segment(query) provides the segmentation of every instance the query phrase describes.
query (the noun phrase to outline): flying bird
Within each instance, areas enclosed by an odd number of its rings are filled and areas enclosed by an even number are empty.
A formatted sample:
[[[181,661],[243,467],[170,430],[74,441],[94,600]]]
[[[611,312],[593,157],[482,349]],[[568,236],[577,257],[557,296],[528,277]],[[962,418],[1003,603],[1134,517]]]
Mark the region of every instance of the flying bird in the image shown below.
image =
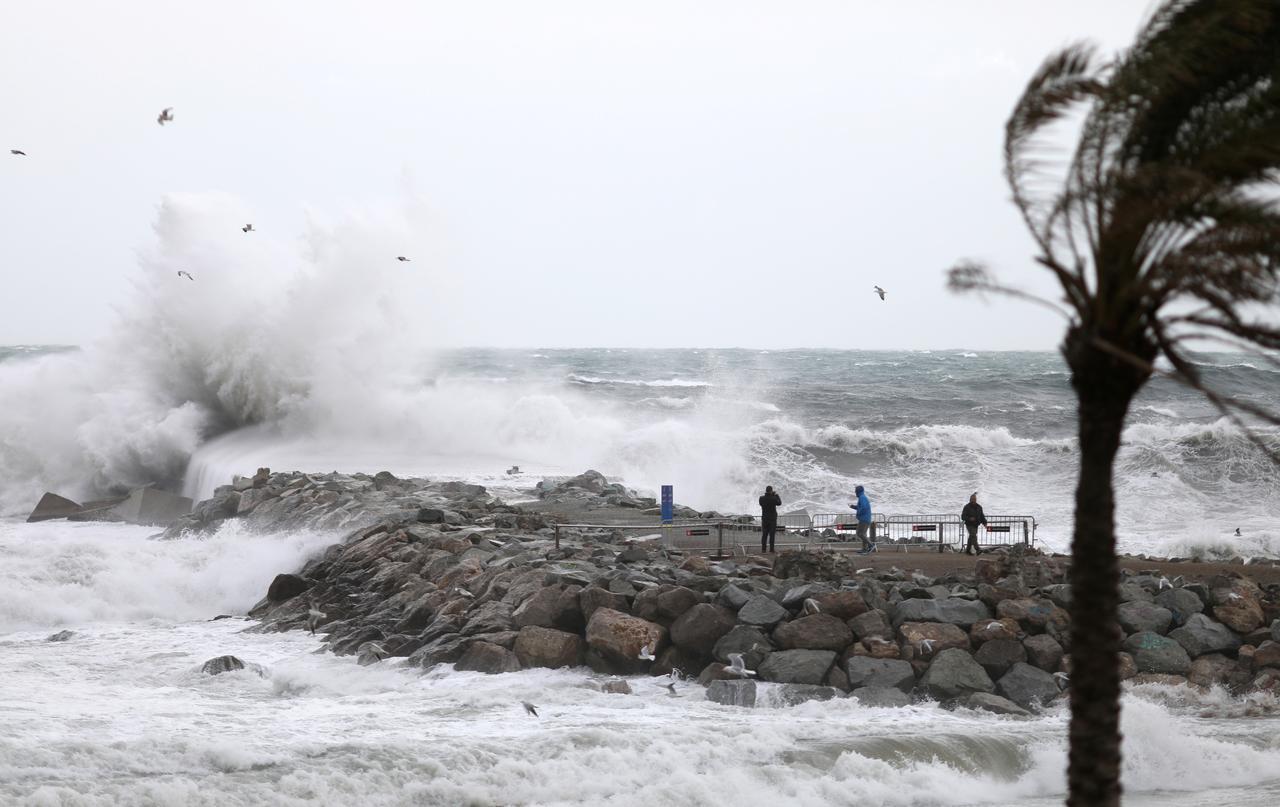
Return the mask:
[[[1241,530],[1238,526],[1235,530],[1234,535],[1236,536],[1240,536],[1242,535]],[[17,153],[22,153],[20,152],[14,152]]]
[[[397,256],[397,260],[401,262],[410,262],[410,258],[403,256]]]
[[[1166,577],[1162,576],[1158,582],[1158,590],[1162,590],[1166,588],[1173,588],[1173,585],[1170,580]]]
[[[521,701],[522,705],[525,711],[529,714],[535,717],[539,716],[536,706],[527,701]]]
[[[992,620],[983,629],[988,630],[996,629],[1005,627],[1002,622]]]
[[[665,685],[665,687],[668,691],[668,697],[680,697],[676,691],[675,682],[670,682]]]
[[[173,121],[174,117],[172,113],[173,107],[165,107],[160,113],[157,118],[157,123],[162,126],[169,122]]]
[[[1060,690],[1066,688],[1069,684],[1069,677],[1067,673],[1063,672],[1054,672],[1053,676]]]
[[[384,645],[375,641],[368,641],[361,645],[358,651],[358,665],[363,666],[383,661],[390,656]]]
[[[855,574],[861,574],[874,571],[874,567],[868,567],[866,568],[855,570]]]
[[[929,639],[924,639],[920,642],[920,646],[924,652],[931,655],[933,652],[933,640]]]
[[[873,287],[875,292],[879,297],[882,301],[885,300],[886,293],[884,289],[878,285]]]
[[[654,649],[654,643],[649,643],[642,647],[638,656],[638,660],[652,661],[656,659],[653,653]]]
[[[27,156],[25,152],[21,150],[17,149],[10,149],[10,153],[13,155],[22,156]]]
[[[806,598],[803,602],[803,612],[807,615],[814,615],[820,613],[820,607],[817,601],[812,598]]]
[[[185,277],[190,280],[194,282],[194,277],[190,273],[185,270],[178,270],[176,274],[180,277]]]
[[[732,653],[727,655],[730,661],[730,665],[725,671],[740,678],[756,675],[755,671],[746,669],[743,654],[739,653]]]
[[[246,233],[254,231],[253,223],[247,223],[242,227],[242,231]]]

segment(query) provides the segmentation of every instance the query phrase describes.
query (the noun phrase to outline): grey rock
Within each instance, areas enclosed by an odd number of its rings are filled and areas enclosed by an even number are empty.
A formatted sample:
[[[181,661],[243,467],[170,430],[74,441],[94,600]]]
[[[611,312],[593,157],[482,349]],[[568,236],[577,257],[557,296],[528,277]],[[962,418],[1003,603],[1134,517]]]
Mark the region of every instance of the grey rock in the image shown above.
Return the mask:
[[[1058,671],[1065,652],[1060,643],[1052,637],[1046,634],[1030,636],[1022,641],[1027,654],[1027,662],[1034,666],[1051,673]]]
[[[798,649],[772,652],[760,663],[758,670],[761,680],[780,683],[821,684],[825,678],[836,657],[836,652]]]
[[[742,606],[746,604],[752,595],[735,584],[729,584],[720,589],[717,595],[716,603],[735,611],[739,610]]]
[[[1143,632],[1132,635],[1125,640],[1123,647],[1133,658],[1139,673],[1154,673],[1184,675],[1188,673],[1191,665],[1191,659],[1184,647],[1175,639],[1152,632]]]
[[[201,666],[200,671],[205,674],[212,675],[217,675],[226,672],[245,669],[245,663],[241,660],[233,655],[223,655],[205,661]]]
[[[703,602],[695,605],[687,610],[673,622],[670,628],[670,636],[672,643],[683,649],[705,656],[710,655],[719,640],[734,628],[735,622],[733,611],[723,607]]]
[[[991,612],[985,604],[979,601],[959,598],[938,599],[905,599],[893,607],[892,623],[895,628],[905,622],[938,622],[956,625],[966,629],[970,628],[976,621],[991,619]]]
[[[466,621],[461,633],[465,635],[470,635],[508,631],[513,628],[512,615],[513,610],[511,604],[498,601],[493,601],[482,604],[466,615]]]
[[[1025,709],[1032,709],[1039,705],[1047,704],[1060,694],[1060,690],[1055,679],[1050,673],[1025,663],[1020,662],[1015,664],[997,681],[996,688],[997,693]]]
[[[1122,603],[1127,602],[1141,601],[1146,602],[1154,602],[1154,596],[1139,584],[1134,582],[1127,582],[1121,584],[1119,588],[1119,596]]]
[[[978,662],[992,679],[995,680],[1006,674],[1015,663],[1025,663],[1029,657],[1022,643],[1015,639],[993,639],[984,643],[974,655],[974,660]]]
[[[990,712],[999,715],[1025,717],[1030,717],[1031,713],[1009,699],[993,694],[982,692],[970,694],[964,701],[964,705],[973,709]]]
[[[1154,632],[1162,635],[1168,632],[1174,616],[1171,611],[1152,602],[1140,600],[1134,600],[1121,603],[1117,611],[1117,617],[1120,624],[1127,634],[1132,634],[1147,631]]]
[[[594,585],[582,589],[579,595],[579,604],[584,620],[589,621],[595,610],[602,607],[626,613],[630,610],[625,596]]]
[[[64,642],[69,640],[75,636],[74,632],[70,630],[62,630],[49,636],[44,640],[47,642]]]
[[[871,610],[849,620],[848,623],[855,637],[860,640],[872,637],[877,637],[887,639],[893,639],[894,632],[883,612],[876,610]]]
[[[1174,628],[1185,624],[1192,615],[1201,613],[1204,609],[1204,602],[1194,593],[1184,588],[1173,588],[1159,592],[1155,598],[1155,603],[1169,610],[1172,615]]]
[[[853,642],[853,633],[845,622],[829,614],[817,613],[781,624],[774,630],[773,637],[778,646],[783,649],[807,649],[840,651]]]
[[[472,671],[493,674],[518,671],[521,665],[515,653],[498,645],[485,641],[475,641],[470,646],[456,662],[455,669],[462,671]]]
[[[1232,653],[1241,647],[1242,641],[1228,628],[1200,612],[1191,615],[1183,626],[1172,631],[1169,635],[1193,658],[1210,653]],[[1159,673],[1163,670],[1153,670]]]
[[[267,594],[268,601],[275,603],[283,602],[304,592],[310,588],[310,583],[300,576],[293,574],[278,574],[273,580],[269,587]]]
[[[729,654],[743,654],[745,666],[749,669],[756,669],[759,663],[773,650],[768,637],[758,629],[747,625],[737,625],[717,641],[713,649],[713,656],[719,661],[726,664],[730,663]]]
[[[707,689],[706,696],[708,700],[724,705],[744,707],[754,707],[756,703],[757,691],[756,682],[748,680],[717,680],[711,682]]]
[[[555,668],[576,666],[580,662],[584,648],[584,642],[578,634],[537,626],[526,626],[521,629],[515,642],[514,652],[523,667],[534,667]]]
[[[965,650],[958,648],[949,648],[940,652],[932,661],[920,681],[920,687],[928,695],[937,700],[949,700],[966,696],[975,692],[993,692],[995,687],[988,674]]]
[[[765,595],[753,595],[738,611],[737,618],[742,623],[759,627],[769,628],[786,619],[789,615],[786,609]]]
[[[907,694],[915,687],[915,673],[909,661],[894,659],[877,659],[864,656],[852,656],[846,661],[845,670],[850,689],[855,690],[865,687],[880,688],[895,688]]]

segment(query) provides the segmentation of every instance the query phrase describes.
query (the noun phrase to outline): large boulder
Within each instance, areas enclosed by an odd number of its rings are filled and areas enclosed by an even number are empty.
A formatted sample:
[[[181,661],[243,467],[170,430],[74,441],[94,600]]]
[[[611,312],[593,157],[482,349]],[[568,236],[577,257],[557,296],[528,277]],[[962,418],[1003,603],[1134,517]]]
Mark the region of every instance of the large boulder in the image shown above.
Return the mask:
[[[593,585],[582,589],[579,595],[579,604],[584,620],[589,620],[597,608],[609,608],[624,613],[629,611],[628,602],[625,595],[614,593],[598,586]]]
[[[894,635],[893,627],[889,623],[884,614],[877,610],[870,610],[851,619],[847,622],[856,639],[863,640],[873,637],[885,639],[891,639]]]
[[[472,671],[493,674],[518,671],[521,666],[516,654],[505,648],[487,641],[474,641],[456,662],[455,669],[462,671]]]
[[[126,521],[137,524],[159,526],[167,525],[192,511],[192,499],[152,488],[142,488],[132,492],[128,499],[115,507],[112,512]],[[208,523],[234,516],[238,510],[240,494],[233,490],[201,503],[195,510],[202,522]]]
[[[579,586],[561,584],[544,587],[536,592],[517,607],[511,617],[513,626],[518,629],[527,626],[535,626],[576,632],[581,631],[585,623],[579,603],[579,596],[583,589]]]
[[[245,663],[237,657],[233,655],[224,655],[218,657],[212,658],[204,662],[201,666],[200,671],[205,674],[212,675],[216,675],[227,672],[245,669]]]
[[[861,656],[853,656],[848,659],[845,665],[845,671],[850,689],[854,690],[866,687],[890,687],[909,693],[914,687],[915,683],[914,670],[909,662],[895,659],[877,659]]]
[[[711,655],[716,643],[734,628],[735,618],[732,611],[724,607],[704,602],[700,602],[687,610],[674,621],[670,628],[670,640],[678,647],[705,656]]]
[[[776,651],[768,655],[759,666],[758,670],[761,680],[781,683],[812,684],[822,684],[836,657],[836,653],[832,651],[796,649],[794,650]]]
[[[1139,673],[1152,673],[1184,675],[1190,670],[1191,659],[1186,650],[1175,639],[1152,632],[1141,632],[1128,637],[1124,643],[1124,649],[1132,655]]]
[[[675,620],[696,605],[703,602],[702,596],[697,592],[685,587],[677,586],[659,593],[656,600],[657,612],[657,621],[667,623]]]
[[[1028,637],[1022,642],[1027,654],[1027,662],[1036,667],[1051,673],[1059,670],[1065,651],[1056,639],[1046,634],[1042,634]]]
[[[957,648],[967,651],[970,647],[968,635],[961,627],[952,624],[928,622],[922,623],[905,622],[898,627],[899,637],[903,645],[911,648],[915,658],[930,658],[948,649]]]
[[[786,619],[789,615],[786,609],[770,598],[764,595],[758,594],[753,596],[737,611],[737,619],[744,624],[765,628],[769,628]]]
[[[499,601],[490,601],[480,605],[466,615],[466,621],[460,633],[467,636],[508,631],[512,629],[512,608],[510,604]]]
[[[1211,653],[1232,653],[1240,648],[1242,642],[1230,629],[1201,613],[1191,614],[1183,626],[1171,631],[1169,636],[1180,644],[1192,658]]]
[[[993,680],[997,679],[1006,674],[1015,663],[1026,663],[1028,656],[1022,643],[1015,639],[994,639],[983,644],[974,655],[974,660],[979,663]]]
[[[311,585],[303,578],[294,574],[278,574],[273,580],[269,587],[267,594],[268,602],[277,603],[290,599],[307,590]]]
[[[1041,598],[1018,598],[1001,601],[996,608],[997,617],[1013,619],[1028,633],[1036,634],[1045,632],[1056,633],[1065,632],[1070,624],[1069,614],[1050,600]]]
[[[964,699],[963,705],[969,708],[1004,716],[1030,717],[1031,713],[1009,699],[994,694],[982,692],[974,692]]]
[[[755,706],[757,694],[756,682],[748,680],[716,680],[711,682],[707,689],[706,695],[707,699],[719,704],[744,707],[751,707]]]
[[[991,619],[991,612],[985,604],[979,601],[960,598],[948,598],[944,599],[905,599],[895,605],[892,614],[893,625],[897,627],[906,622],[934,622],[956,625],[968,630],[975,622]]]
[[[747,625],[737,625],[717,641],[713,649],[713,656],[722,663],[730,663],[729,654],[742,654],[747,669],[754,669],[773,650],[768,637],[758,629]]]
[[[1173,612],[1152,602],[1135,600],[1119,604],[1117,612],[1117,619],[1127,635],[1147,631],[1154,632],[1162,635],[1167,633],[1173,620]]]
[[[1255,667],[1259,669],[1266,668],[1280,668],[1280,642],[1276,642],[1271,640],[1267,640],[1258,646],[1253,657]]]
[[[827,614],[843,620],[851,619],[867,612],[869,608],[863,596],[858,590],[842,589],[837,591],[819,594],[813,597],[820,609],[820,613]]]
[[[847,624],[835,616],[825,613],[818,613],[778,625],[773,634],[774,640],[781,649],[805,649],[841,651],[853,642],[853,633]]]
[[[857,701],[862,706],[874,708],[899,708],[911,705],[912,701],[911,695],[896,688],[880,687],[863,687],[850,692],[849,697]]]
[[[997,693],[1025,709],[1032,709],[1037,706],[1047,704],[1060,694],[1060,690],[1054,677],[1050,673],[1025,663],[1018,662],[1012,665],[1008,672],[998,679],[996,687]]]
[[[1252,582],[1244,579],[1238,579],[1225,586],[1215,587],[1212,592],[1213,602],[1213,616],[1219,621],[1238,634],[1247,634],[1261,627],[1265,622],[1265,616],[1259,601],[1259,590]]]
[[[523,667],[530,668],[534,667],[555,668],[576,666],[580,663],[584,645],[582,638],[577,634],[544,627],[529,625],[520,629],[513,651]]]
[[[963,697],[976,692],[993,692],[995,687],[988,674],[965,650],[957,648],[949,648],[938,653],[920,680],[920,688],[933,699],[944,701]]]
[[[1202,687],[1221,685],[1236,690],[1248,684],[1252,674],[1248,665],[1220,654],[1207,654],[1194,659],[1187,676],[1189,683]]]
[[[752,595],[751,593],[734,584],[728,584],[720,589],[716,597],[716,603],[736,611],[748,602]]]
[[[667,642],[667,629],[655,623],[606,608],[599,608],[594,612],[586,630],[586,643],[604,658],[628,669],[638,669],[644,667],[639,658],[641,649],[648,645],[656,652]]]
[[[1204,602],[1194,593],[1184,588],[1173,588],[1161,591],[1155,598],[1155,603],[1171,612],[1173,619],[1172,623],[1175,628],[1184,624],[1192,615],[1200,613],[1204,610]]]

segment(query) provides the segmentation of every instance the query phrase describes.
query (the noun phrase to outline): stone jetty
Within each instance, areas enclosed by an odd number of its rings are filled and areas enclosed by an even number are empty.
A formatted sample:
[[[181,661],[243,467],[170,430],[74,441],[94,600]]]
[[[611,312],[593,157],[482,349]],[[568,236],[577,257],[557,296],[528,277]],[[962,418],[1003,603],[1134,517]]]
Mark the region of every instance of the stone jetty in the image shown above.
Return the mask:
[[[924,699],[1011,715],[1025,715],[1059,699],[1070,681],[1068,560],[1017,545],[933,576],[911,571],[912,554],[903,554],[897,568],[857,568],[864,559],[826,550],[716,558],[676,552],[614,529],[560,530],[560,548],[541,502],[576,503],[585,509],[645,509],[649,502],[593,473],[541,483],[527,504],[509,505],[477,485],[373,475],[274,473],[264,470],[223,489],[169,529],[170,537],[213,528],[232,518],[256,528],[349,528],[344,537],[299,569],[282,569],[251,613],[254,631],[316,630],[331,651],[370,664],[396,658],[423,670],[450,663],[460,670],[499,673],[534,667],[585,667],[602,674],[668,676],[673,670],[718,703],[743,706],[852,696],[867,705],[896,706]],[[1256,584],[1245,567],[1222,566],[1202,579],[1170,579],[1158,570],[1126,570],[1117,630],[1125,636],[1119,667],[1130,682],[1280,691],[1280,584]],[[740,655],[745,672],[735,672],[731,661]]]

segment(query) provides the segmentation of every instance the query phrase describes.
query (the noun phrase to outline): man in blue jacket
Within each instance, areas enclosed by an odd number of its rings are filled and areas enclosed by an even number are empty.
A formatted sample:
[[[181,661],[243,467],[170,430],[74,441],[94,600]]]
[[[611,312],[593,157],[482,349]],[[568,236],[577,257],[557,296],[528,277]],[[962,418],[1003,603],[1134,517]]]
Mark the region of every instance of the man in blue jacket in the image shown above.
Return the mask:
[[[850,507],[856,510],[857,523],[856,528],[857,537],[861,540],[863,547],[857,554],[869,554],[878,550],[875,543],[870,540],[869,535],[872,519],[871,505],[862,485],[858,485],[855,489],[857,500],[856,504],[851,504]]]

